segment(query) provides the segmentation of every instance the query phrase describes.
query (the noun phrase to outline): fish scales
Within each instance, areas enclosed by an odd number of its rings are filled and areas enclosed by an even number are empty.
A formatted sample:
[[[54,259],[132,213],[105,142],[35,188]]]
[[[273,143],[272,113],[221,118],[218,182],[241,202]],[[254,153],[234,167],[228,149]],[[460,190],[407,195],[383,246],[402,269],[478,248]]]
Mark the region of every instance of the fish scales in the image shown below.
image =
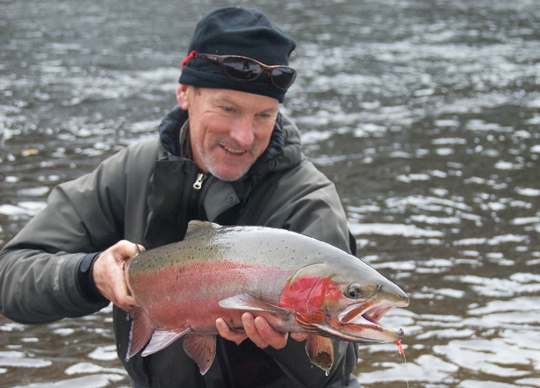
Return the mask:
[[[189,225],[185,240],[141,253],[126,264],[126,278],[129,289],[139,306],[133,313],[132,334],[127,359],[145,347],[143,357],[158,351],[184,335],[184,348],[204,374],[212,364],[215,352],[216,318],[223,318],[233,330],[242,330],[241,315],[247,311],[265,317],[276,331],[309,333],[305,348],[312,363],[328,371],[333,363],[333,344],[329,338],[367,343],[396,341],[403,336],[402,330],[386,328],[378,320],[387,312],[396,307],[405,307],[408,303],[408,297],[401,289],[357,258],[323,242],[285,230],[261,227],[226,227],[193,220]]]

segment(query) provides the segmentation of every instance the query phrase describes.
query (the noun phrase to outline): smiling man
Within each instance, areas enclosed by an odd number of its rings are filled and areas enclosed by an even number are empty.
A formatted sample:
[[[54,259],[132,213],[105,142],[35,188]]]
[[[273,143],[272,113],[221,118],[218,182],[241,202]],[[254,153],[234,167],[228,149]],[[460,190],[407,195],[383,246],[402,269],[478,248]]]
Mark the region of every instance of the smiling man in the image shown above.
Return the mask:
[[[232,332],[222,318],[215,321],[219,333],[216,360],[204,376],[183,349],[182,339],[147,357],[137,354],[126,361],[131,325],[130,311],[137,302],[128,294],[124,273],[125,260],[137,254],[137,244],[148,249],[183,240],[190,220],[207,220],[226,225],[258,225],[288,229],[322,240],[346,251],[354,250],[343,209],[333,184],[303,157],[300,147],[300,135],[294,124],[279,112],[279,106],[296,77],[296,71],[289,67],[289,57],[295,46],[294,41],[260,12],[238,8],[227,8],[214,11],[198,23],[185,59],[176,93],[178,106],[164,118],[159,128],[159,138],[131,146],[102,162],[94,172],[58,186],[50,195],[47,206],[0,252],[0,313],[20,323],[43,323],[91,314],[112,303],[118,354],[131,378],[133,387],[341,387],[357,381],[349,378],[357,359],[355,345],[334,341],[334,363],[330,373],[314,368],[305,353],[302,335],[289,336],[274,331],[263,318],[243,314],[244,333]]]
[[[245,175],[249,169],[268,146],[277,118],[279,102],[274,98],[258,95],[251,95],[246,98],[245,92],[223,89],[196,88],[192,86],[180,84],[177,89],[177,98],[179,106],[189,114],[189,128],[193,159],[202,170],[226,181],[236,181]]]

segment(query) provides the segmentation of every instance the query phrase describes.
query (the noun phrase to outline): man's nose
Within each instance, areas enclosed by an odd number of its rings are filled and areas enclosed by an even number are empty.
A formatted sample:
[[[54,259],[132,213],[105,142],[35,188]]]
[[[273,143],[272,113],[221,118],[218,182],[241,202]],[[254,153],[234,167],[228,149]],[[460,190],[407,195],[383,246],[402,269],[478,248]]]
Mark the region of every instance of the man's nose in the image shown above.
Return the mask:
[[[247,118],[241,118],[243,119],[236,120],[234,124],[234,128],[232,130],[230,135],[232,139],[233,139],[242,147],[248,147],[252,145],[254,141],[254,136],[253,123],[251,119]]]

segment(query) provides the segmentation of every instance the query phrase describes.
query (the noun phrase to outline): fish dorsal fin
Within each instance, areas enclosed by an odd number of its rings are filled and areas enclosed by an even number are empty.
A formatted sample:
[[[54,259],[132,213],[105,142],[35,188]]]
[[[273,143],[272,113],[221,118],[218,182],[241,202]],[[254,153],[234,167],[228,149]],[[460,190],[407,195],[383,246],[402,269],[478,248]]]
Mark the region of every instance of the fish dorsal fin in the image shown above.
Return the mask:
[[[248,294],[240,294],[221,300],[219,303],[220,306],[224,308],[229,309],[247,311],[253,311],[266,312],[274,315],[283,316],[290,316],[290,311],[286,309],[274,305],[266,302],[252,295]]]
[[[189,222],[186,233],[185,240],[213,232],[217,229],[221,228],[221,226],[215,223],[203,221],[193,220]]]
[[[331,369],[334,359],[334,350],[332,342],[329,338],[324,337],[316,335],[310,334],[307,339],[306,344],[306,351],[311,362],[327,372]]]
[[[184,337],[184,350],[189,357],[196,362],[199,367],[201,375],[204,375],[212,365],[216,351],[216,335],[206,336],[190,333]]]
[[[126,355],[126,361],[127,361],[141,350],[151,338],[154,331],[154,328],[148,316],[141,307],[136,307],[131,311],[132,319],[132,323],[130,333],[128,349]]]
[[[143,358],[159,351],[165,348],[187,333],[191,331],[189,327],[182,332],[161,330],[156,330],[153,334],[149,344],[145,349],[142,354]]]

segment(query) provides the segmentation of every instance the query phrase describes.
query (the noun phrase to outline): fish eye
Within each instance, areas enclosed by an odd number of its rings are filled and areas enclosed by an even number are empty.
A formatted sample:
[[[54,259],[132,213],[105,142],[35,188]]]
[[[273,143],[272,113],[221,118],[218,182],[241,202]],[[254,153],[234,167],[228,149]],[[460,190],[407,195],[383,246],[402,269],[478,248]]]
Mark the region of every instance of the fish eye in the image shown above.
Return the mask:
[[[350,285],[349,285],[348,289],[345,291],[344,295],[349,298],[353,299],[357,299],[361,297],[362,295],[362,290],[359,284],[354,283]]]

